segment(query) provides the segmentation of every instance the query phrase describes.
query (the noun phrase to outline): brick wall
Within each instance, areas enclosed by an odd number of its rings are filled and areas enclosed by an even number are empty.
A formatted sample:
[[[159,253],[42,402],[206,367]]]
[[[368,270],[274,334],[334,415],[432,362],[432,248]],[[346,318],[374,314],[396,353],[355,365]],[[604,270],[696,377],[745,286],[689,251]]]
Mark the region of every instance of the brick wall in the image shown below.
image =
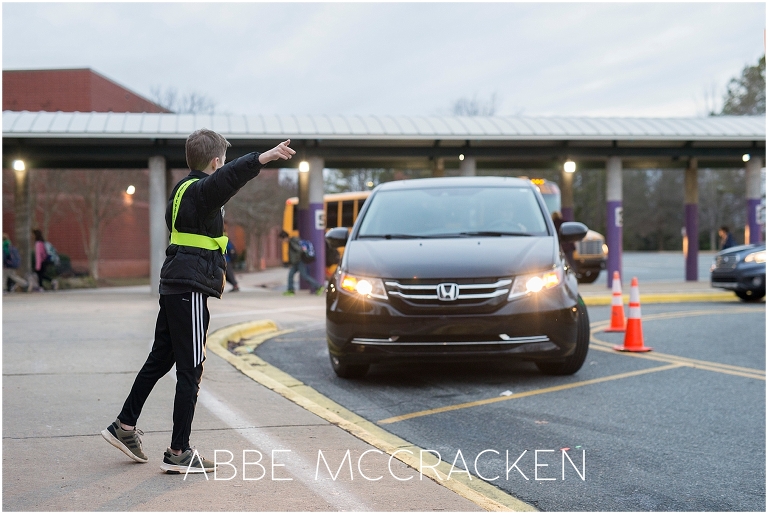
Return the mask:
[[[74,112],[148,112],[155,113],[168,111],[148,100],[134,93],[90,69],[74,69],[70,70],[3,70],[3,110],[23,111]]]

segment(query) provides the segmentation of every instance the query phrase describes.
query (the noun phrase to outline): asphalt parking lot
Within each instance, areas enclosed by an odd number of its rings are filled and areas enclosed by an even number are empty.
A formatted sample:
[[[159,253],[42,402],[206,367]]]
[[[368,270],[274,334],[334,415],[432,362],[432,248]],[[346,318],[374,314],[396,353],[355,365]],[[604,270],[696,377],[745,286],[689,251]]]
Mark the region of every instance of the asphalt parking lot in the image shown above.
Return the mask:
[[[655,347],[652,353],[630,354],[613,351],[612,346],[623,344],[623,334],[601,332],[610,318],[610,307],[589,307],[593,335],[586,363],[580,372],[570,377],[542,376],[532,364],[509,362],[437,364],[377,365],[362,381],[337,379],[330,367],[321,323],[262,342],[256,355],[353,412],[421,448],[438,452],[443,460],[495,480],[488,482],[541,510],[673,510],[761,511],[765,510],[765,306],[726,302],[643,306],[645,345]],[[507,475],[506,470],[519,458],[518,465]],[[562,459],[563,448],[572,461]]]

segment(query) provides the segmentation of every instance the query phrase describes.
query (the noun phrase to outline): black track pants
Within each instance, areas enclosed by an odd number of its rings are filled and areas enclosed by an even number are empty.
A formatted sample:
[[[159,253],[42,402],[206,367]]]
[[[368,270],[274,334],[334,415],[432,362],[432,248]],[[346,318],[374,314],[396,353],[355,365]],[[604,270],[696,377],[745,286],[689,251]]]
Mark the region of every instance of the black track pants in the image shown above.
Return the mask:
[[[177,380],[173,414],[173,428],[171,448],[177,450],[183,450],[189,447],[189,440],[205,357],[205,345],[210,316],[207,306],[207,296],[196,292],[160,296],[160,309],[157,320],[153,347],[145,363],[136,378],[128,397],[118,418],[126,425],[136,425],[144,404],[157,381],[161,378],[176,364]]]

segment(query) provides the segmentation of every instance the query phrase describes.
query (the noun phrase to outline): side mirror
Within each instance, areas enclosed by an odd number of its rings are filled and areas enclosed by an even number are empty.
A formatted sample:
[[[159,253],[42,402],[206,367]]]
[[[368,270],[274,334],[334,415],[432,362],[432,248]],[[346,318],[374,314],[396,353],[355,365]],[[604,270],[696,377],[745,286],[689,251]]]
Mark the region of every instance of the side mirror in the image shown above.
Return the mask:
[[[333,248],[339,248],[345,246],[349,236],[349,232],[348,228],[344,227],[337,227],[330,230],[326,233],[325,238],[329,245]]]
[[[587,226],[579,222],[563,222],[559,230],[559,233],[561,242],[576,242],[582,240],[586,235],[588,231]]]

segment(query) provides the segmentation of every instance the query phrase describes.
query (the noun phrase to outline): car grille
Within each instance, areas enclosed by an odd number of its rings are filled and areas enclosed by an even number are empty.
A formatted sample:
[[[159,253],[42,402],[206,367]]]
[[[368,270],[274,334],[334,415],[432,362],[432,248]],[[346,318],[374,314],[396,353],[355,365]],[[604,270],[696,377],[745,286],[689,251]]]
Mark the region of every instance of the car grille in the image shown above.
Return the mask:
[[[734,274],[725,274],[721,275],[711,275],[711,283],[734,283],[738,282],[738,277]]]
[[[433,312],[437,310],[445,310],[449,311],[458,310],[468,313],[493,310],[502,304],[509,294],[513,280],[509,278],[492,278],[488,279],[432,279],[428,280],[408,279],[385,280],[385,287],[390,300],[397,302],[399,307],[407,312]]]
[[[725,255],[716,257],[715,266],[716,269],[735,269],[738,263],[738,255]]]
[[[602,240],[595,240],[593,241],[585,241],[577,242],[576,244],[579,255],[602,255]]]

